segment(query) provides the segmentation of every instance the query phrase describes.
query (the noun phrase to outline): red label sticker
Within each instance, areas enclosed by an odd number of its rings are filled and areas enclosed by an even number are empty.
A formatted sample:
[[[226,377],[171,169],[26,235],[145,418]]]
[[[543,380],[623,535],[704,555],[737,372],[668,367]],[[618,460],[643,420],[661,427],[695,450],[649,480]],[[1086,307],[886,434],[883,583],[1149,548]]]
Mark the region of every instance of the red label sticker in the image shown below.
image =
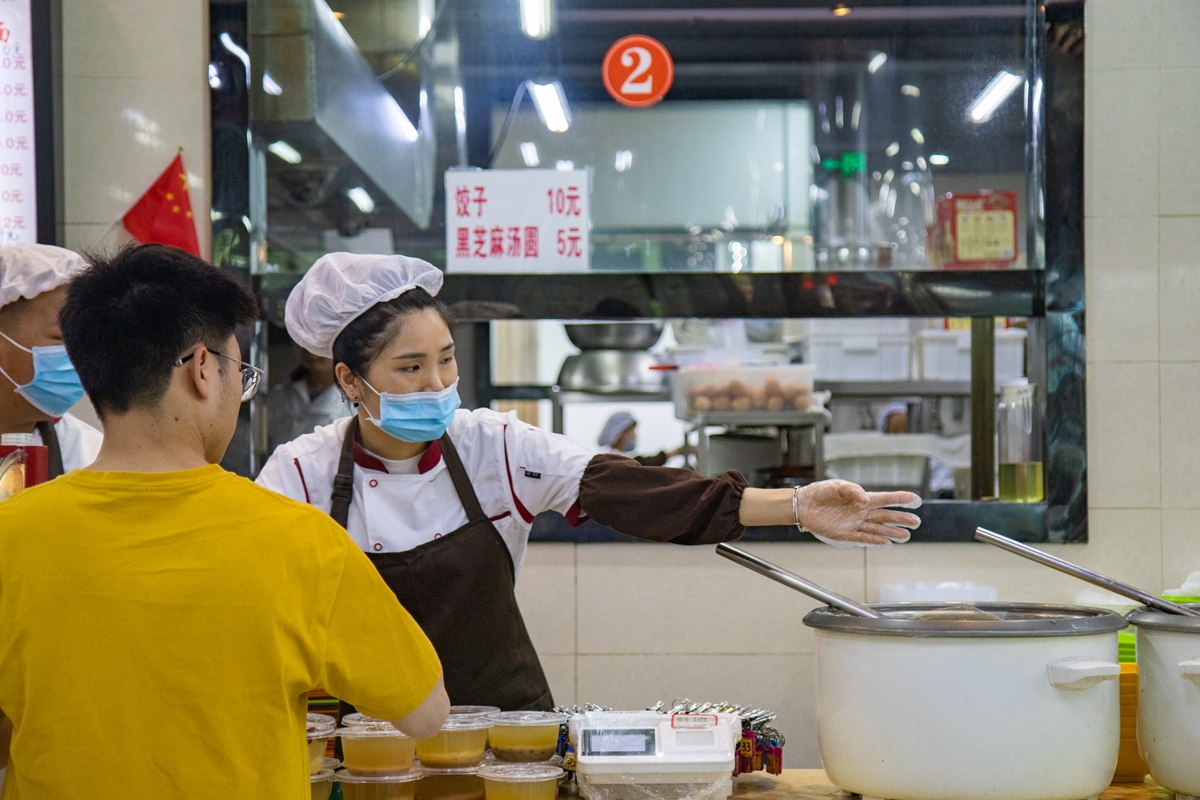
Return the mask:
[[[608,92],[618,102],[631,107],[645,107],[659,102],[671,87],[674,72],[673,61],[667,49],[657,40],[647,36],[633,35],[622,38],[610,47],[603,61],[602,68],[603,81]]]
[[[716,727],[718,720],[717,715],[707,714],[673,714],[671,721],[672,728],[683,729],[695,729]]]

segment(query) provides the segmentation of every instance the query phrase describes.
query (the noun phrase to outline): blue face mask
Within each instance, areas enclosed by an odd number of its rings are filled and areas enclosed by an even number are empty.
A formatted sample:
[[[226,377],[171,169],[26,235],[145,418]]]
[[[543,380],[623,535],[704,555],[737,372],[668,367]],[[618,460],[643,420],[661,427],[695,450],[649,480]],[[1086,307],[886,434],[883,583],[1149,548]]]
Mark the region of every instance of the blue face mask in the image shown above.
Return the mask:
[[[0,373],[16,387],[14,391],[36,408],[54,418],[59,418],[83,397],[84,389],[63,345],[24,347],[6,335],[0,332],[1,337],[20,349],[33,355],[34,378],[27,384],[20,385],[0,368]]]
[[[634,452],[637,448],[637,439],[630,439],[620,448],[625,452]]]
[[[370,383],[365,384],[380,397],[380,419],[367,412],[369,420],[386,433],[402,441],[413,442],[430,442],[440,439],[453,420],[455,412],[461,405],[456,382],[440,392],[420,392],[404,394],[379,393]]]

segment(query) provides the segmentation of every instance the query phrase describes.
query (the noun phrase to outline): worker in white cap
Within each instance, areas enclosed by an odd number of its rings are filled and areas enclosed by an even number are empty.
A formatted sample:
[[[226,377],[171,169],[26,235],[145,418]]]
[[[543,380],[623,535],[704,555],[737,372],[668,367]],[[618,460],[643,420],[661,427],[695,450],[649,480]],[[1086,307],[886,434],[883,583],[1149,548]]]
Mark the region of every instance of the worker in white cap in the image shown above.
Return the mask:
[[[661,451],[654,455],[644,456],[635,455],[638,449],[637,420],[632,414],[626,411],[617,411],[610,416],[603,427],[598,438],[598,444],[608,453],[630,457],[643,466],[665,466],[669,459],[686,453],[690,450],[686,445],[676,448],[669,452]]]
[[[685,544],[705,544],[738,539],[747,525],[797,524],[830,541],[880,545],[907,540],[919,518],[884,506],[916,506],[920,498],[905,492],[871,495],[847,481],[822,482],[794,491],[752,489],[736,471],[713,479],[686,470],[643,466],[624,456],[594,453],[564,437],[524,424],[513,414],[459,408],[457,364],[448,311],[435,297],[443,282],[440,270],[415,258],[334,253],[320,258],[289,295],[284,316],[291,338],[314,354],[333,358],[338,382],[357,412],[277,448],[257,480],[262,485],[327,511],[368,555],[384,579],[432,641],[443,666],[447,691],[453,704],[545,709],[553,706],[547,682],[521,617],[513,590],[535,515],[545,511],[559,511],[574,525],[587,517],[638,538]]]
[[[32,433],[34,444],[46,445],[49,451],[49,478],[89,465],[99,453],[102,433],[68,412],[85,394],[64,347],[57,317],[68,283],[88,262],[70,250],[44,244],[28,244],[0,247],[0,433]]]

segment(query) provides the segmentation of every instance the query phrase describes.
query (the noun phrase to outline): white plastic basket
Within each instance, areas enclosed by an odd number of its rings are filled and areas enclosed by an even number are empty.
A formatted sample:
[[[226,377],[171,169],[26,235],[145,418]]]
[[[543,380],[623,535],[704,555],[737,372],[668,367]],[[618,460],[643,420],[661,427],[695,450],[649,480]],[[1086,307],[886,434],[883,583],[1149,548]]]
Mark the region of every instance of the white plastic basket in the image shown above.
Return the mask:
[[[922,455],[895,455],[851,456],[827,460],[825,465],[826,477],[844,479],[858,484],[870,490],[909,489],[919,489],[924,487],[929,457]]]
[[[892,334],[872,335],[855,334],[840,336],[812,336],[807,340],[806,360],[815,366],[822,380],[832,381],[845,380],[907,380],[910,376],[911,337],[907,334],[899,335]]]
[[[926,380],[969,381],[971,377],[971,332],[967,330],[952,330],[931,329],[922,331],[918,334],[921,368],[921,378]],[[997,379],[1025,376],[1025,345],[1028,331],[1018,328],[1008,328],[995,330],[995,373]]]

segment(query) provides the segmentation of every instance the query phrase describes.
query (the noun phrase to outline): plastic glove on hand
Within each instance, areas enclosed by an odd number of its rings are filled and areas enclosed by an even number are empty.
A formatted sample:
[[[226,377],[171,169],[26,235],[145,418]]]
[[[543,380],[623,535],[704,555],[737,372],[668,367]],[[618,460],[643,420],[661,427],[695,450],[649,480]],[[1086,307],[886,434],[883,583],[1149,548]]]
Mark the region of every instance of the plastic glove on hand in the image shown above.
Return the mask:
[[[871,547],[884,547],[908,541],[910,534],[909,529],[916,529],[921,523],[916,515],[887,509],[893,507],[914,509],[921,506],[921,498],[912,492],[867,492],[856,484],[842,480],[828,480],[809,485],[801,489],[798,496],[798,514],[801,525],[821,541],[836,547],[866,546]]]

